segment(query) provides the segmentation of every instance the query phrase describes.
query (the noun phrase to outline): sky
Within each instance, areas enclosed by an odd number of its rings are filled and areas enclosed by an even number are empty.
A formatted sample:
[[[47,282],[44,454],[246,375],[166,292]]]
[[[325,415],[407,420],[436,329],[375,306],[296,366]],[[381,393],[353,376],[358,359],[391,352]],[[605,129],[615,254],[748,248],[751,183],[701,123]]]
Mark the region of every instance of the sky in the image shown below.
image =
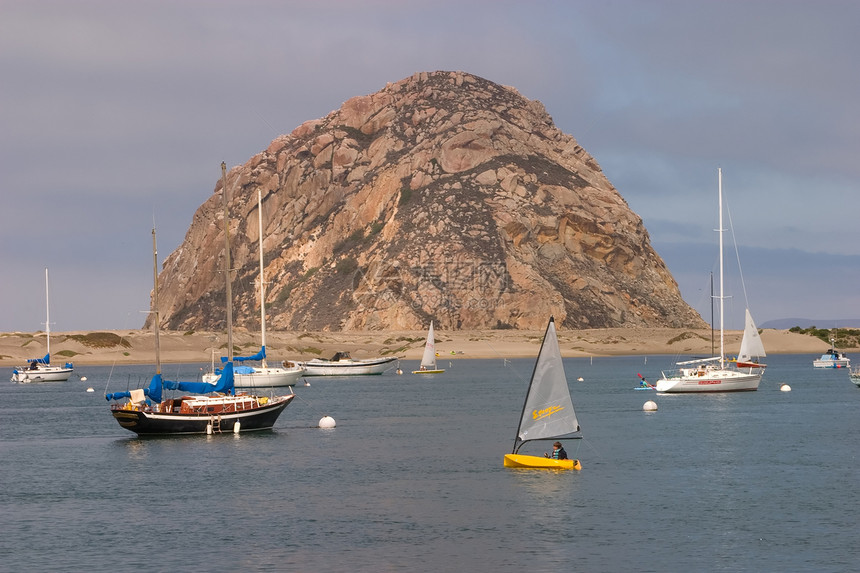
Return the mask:
[[[743,308],[748,305],[758,325],[782,318],[816,318],[822,328],[860,317],[860,75],[858,71],[860,3],[852,0],[527,0],[313,0],[151,0],[0,0],[0,264],[0,332],[45,330],[45,268],[49,270],[51,331],[136,329],[142,327],[152,285],[151,228],[158,227],[159,262],[180,245],[197,208],[214,192],[222,161],[239,166],[303,122],[325,116],[353,96],[369,94],[419,71],[461,70],[516,89],[527,98],[542,101],[558,128],[574,137],[594,158],[649,231],[652,243],[678,282],[684,299],[710,321],[710,275],[718,271],[717,170],[722,168],[726,234],[725,327],[742,328]]]

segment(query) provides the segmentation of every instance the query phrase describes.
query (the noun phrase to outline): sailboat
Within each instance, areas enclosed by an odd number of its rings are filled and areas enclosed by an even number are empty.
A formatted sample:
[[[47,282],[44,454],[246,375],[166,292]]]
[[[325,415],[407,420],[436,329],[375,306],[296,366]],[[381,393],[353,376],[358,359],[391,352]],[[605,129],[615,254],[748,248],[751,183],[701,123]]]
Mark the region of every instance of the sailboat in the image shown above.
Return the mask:
[[[28,367],[15,367],[10,381],[22,383],[54,381],[67,381],[73,372],[74,366],[70,361],[63,366],[52,365],[50,359],[50,317],[48,268],[45,269],[46,303],[46,336],[47,352],[45,356],[41,358],[28,359]]]
[[[656,391],[670,393],[752,391],[758,390],[762,375],[762,365],[753,365],[751,359],[754,351],[764,357],[764,349],[748,309],[746,311],[745,339],[748,347],[744,349],[742,341],[742,352],[734,366],[726,360],[724,346],[724,289],[723,256],[723,221],[721,169],[718,169],[719,245],[720,288],[719,295],[720,352],[719,356],[680,362],[676,363],[680,368],[667,374],[662,372],[662,378],[656,382]]]
[[[559,347],[554,318],[551,316],[535,365],[522,410],[512,453],[504,455],[504,467],[543,469],[566,469],[581,470],[580,460],[572,459],[560,460],[546,457],[518,454],[519,449],[527,442],[536,440],[581,439],[580,428],[570,395]]]
[[[414,374],[431,374],[444,373],[445,370],[437,368],[436,359],[433,321],[431,321],[426,340],[423,354],[419,369],[412,372]]]
[[[766,364],[761,363],[760,360],[766,356],[765,350],[757,328],[750,313],[749,309],[745,309],[745,327],[736,364],[738,368],[765,368]]]
[[[225,237],[227,248],[225,254],[225,272],[227,287],[227,306],[228,359],[215,383],[170,381],[163,379],[161,372],[159,332],[157,255],[155,230],[153,228],[153,270],[154,280],[153,301],[156,371],[147,388],[105,394],[107,401],[127,399],[124,403],[111,405],[111,413],[122,427],[140,435],[162,435],[251,431],[271,429],[282,412],[296,398],[294,393],[271,397],[237,393],[235,389],[232,356],[232,308],[230,283],[229,222],[227,207],[226,165],[222,162]],[[163,400],[163,390],[175,390],[192,394]]]
[[[282,367],[269,367],[266,360],[266,327],[263,240],[262,209],[261,192],[258,188],[259,269],[260,293],[261,347],[259,352],[251,356],[233,356],[233,362],[260,361],[260,366],[238,365],[233,366],[235,386],[239,388],[253,388],[293,386],[305,371],[303,366],[295,362],[285,361]],[[220,374],[220,370],[214,370],[204,375],[203,380],[207,382],[214,382]],[[228,357],[221,357],[221,362],[226,362]]]

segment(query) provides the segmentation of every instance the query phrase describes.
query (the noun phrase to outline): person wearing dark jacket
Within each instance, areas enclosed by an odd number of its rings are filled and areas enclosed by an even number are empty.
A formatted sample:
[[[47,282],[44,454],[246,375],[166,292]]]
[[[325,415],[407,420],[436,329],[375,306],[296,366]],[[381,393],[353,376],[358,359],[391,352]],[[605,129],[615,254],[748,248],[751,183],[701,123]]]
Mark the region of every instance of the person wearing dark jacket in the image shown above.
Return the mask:
[[[558,460],[565,460],[569,458],[561,443],[557,441],[553,445],[554,448],[551,454],[545,452],[545,457]]]

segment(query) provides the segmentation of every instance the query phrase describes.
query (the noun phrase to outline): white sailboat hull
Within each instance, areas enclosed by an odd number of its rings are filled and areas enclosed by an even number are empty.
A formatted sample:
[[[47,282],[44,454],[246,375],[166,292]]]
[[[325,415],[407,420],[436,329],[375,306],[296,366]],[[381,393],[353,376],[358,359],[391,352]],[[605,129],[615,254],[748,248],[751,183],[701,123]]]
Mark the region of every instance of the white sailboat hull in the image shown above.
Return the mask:
[[[300,368],[296,369],[270,368],[259,368],[255,367],[255,372],[248,374],[234,374],[235,386],[238,388],[255,388],[276,387],[293,386],[303,374],[304,370]]]
[[[238,388],[264,388],[294,386],[298,380],[304,373],[304,369],[300,367],[287,369],[274,367],[254,367],[254,372],[250,373],[234,373],[234,385]],[[204,382],[215,383],[221,374],[209,372],[202,377]]]
[[[692,393],[746,391],[756,391],[761,381],[762,373],[746,373],[741,371],[728,369],[710,369],[703,372],[693,369],[682,369],[679,373],[664,377],[656,382],[656,392],[671,393]]]
[[[355,360],[345,360],[331,361],[316,359],[309,361],[300,363],[305,369],[305,376],[344,376],[367,375],[376,375],[381,374],[392,367],[396,357],[386,357],[386,358]]]
[[[12,374],[11,381],[20,383],[41,382],[67,381],[73,372],[73,368],[46,365],[39,365],[38,369],[15,369]]]

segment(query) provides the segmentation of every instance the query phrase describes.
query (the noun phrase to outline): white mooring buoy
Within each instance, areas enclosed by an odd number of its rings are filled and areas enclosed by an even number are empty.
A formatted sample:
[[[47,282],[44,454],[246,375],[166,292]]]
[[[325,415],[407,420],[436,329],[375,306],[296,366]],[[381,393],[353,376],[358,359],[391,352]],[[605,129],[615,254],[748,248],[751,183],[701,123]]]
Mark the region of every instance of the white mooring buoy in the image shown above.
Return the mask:
[[[86,392],[90,393],[94,392],[94,389],[92,387],[88,387],[86,390]]]
[[[787,384],[786,385],[785,383],[780,385],[780,391],[785,392],[789,392],[791,391],[791,387]]]
[[[654,401],[650,400],[643,405],[643,410],[646,411],[657,411],[658,408],[656,403]]]
[[[85,376],[83,376],[79,379],[82,381],[87,381],[87,377]]]
[[[320,419],[319,424],[319,428],[335,428],[336,424],[335,420],[331,417],[326,415]]]

